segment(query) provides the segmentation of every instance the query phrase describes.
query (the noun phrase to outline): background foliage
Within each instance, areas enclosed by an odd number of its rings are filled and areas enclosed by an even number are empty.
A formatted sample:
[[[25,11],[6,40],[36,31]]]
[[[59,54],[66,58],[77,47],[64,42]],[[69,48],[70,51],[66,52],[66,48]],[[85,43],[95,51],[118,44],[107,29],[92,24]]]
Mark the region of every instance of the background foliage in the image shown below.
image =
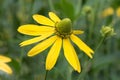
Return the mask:
[[[48,12],[51,11],[55,12],[61,19],[67,17],[69,17],[73,22],[74,29],[80,29],[85,31],[84,35],[79,35],[80,38],[86,42],[94,51],[99,44],[102,37],[100,33],[100,30],[103,25],[107,26],[112,24],[113,28],[115,29],[116,35],[112,37],[108,38],[105,39],[101,45],[95,52],[94,58],[93,59],[89,59],[83,52],[79,50],[77,46],[74,45],[79,58],[81,62],[82,70],[80,74],[72,70],[70,66],[65,59],[62,50],[56,65],[52,70],[48,72],[47,80],[119,80],[120,78],[120,34],[119,36],[120,30],[120,18],[116,14],[116,10],[120,5],[120,0],[0,0],[0,54],[8,56],[12,58],[12,62],[9,63],[9,64],[13,70],[13,74],[11,75],[4,74],[3,72],[0,72],[0,80],[44,80],[45,74],[45,59],[47,55],[47,53],[49,49],[34,57],[28,57],[27,54],[28,50],[35,45],[20,48],[19,45],[20,42],[29,38],[28,36],[25,36],[17,32],[17,28],[21,25],[24,24],[33,23],[37,23],[32,19],[32,15],[36,13],[48,16]],[[104,9],[109,8],[107,7],[111,7],[114,9],[114,13],[112,15],[105,17],[101,16]]]

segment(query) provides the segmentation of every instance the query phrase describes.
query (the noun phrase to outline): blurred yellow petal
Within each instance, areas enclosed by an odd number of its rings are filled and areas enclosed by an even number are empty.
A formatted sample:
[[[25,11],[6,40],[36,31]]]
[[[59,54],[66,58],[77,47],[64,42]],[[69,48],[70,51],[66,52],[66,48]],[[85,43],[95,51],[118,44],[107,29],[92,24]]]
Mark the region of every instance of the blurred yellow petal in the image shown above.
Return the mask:
[[[90,46],[88,46],[80,39],[76,36],[72,34],[70,37],[73,42],[83,51],[91,58],[92,58],[92,54],[90,54],[95,52],[90,48],[88,47]]]
[[[51,70],[54,66],[58,58],[62,44],[62,39],[59,37],[57,37],[57,39],[50,50],[47,56],[46,61],[46,70]]]
[[[120,17],[120,7],[118,7],[116,11],[117,18],[118,17]]]
[[[47,32],[53,32],[54,30],[55,29],[51,27],[41,26],[36,25],[32,24],[26,24],[28,25],[23,25],[18,28],[18,31],[23,34],[29,35],[36,36],[43,34],[45,34]]]
[[[102,11],[102,16],[105,17],[110,16],[114,14],[114,9],[111,7],[104,9],[103,13]]]
[[[9,62],[12,60],[8,57],[0,55],[0,62],[6,62],[4,63]]]
[[[84,32],[85,31],[77,30],[73,30],[73,34],[83,34]]]
[[[74,49],[69,40],[70,39],[63,39],[63,45],[64,53],[65,57],[70,64],[74,69],[80,73],[81,72],[81,68],[80,65],[79,60]]]
[[[61,21],[59,17],[54,13],[53,12],[49,12],[49,16],[51,20],[53,20],[56,24],[56,22],[60,22]]]
[[[57,38],[56,36],[53,36],[47,39],[42,42],[41,42],[34,47],[28,52],[28,56],[32,57],[33,56],[34,56],[43,51],[53,44]]]
[[[46,17],[41,15],[35,14],[34,16],[33,14],[33,19],[40,24],[51,26],[53,26],[54,28],[55,24],[53,21]]]
[[[21,47],[35,43],[45,39],[46,38],[52,35],[54,32],[50,32],[52,33],[47,33],[38,37],[33,38],[28,40],[26,40],[21,43],[20,44]]]
[[[0,62],[0,70],[1,70],[9,74],[12,74],[12,71],[10,67],[6,64],[2,62]]]

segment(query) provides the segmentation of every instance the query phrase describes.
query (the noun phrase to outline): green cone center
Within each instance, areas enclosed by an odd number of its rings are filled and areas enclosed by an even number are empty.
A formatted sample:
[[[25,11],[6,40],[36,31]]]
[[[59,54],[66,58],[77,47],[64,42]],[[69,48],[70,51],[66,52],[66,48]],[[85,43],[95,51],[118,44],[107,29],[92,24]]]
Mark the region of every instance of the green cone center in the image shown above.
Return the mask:
[[[66,18],[60,21],[61,22],[56,23],[56,30],[58,35],[60,35],[64,37],[70,35],[72,31],[72,24],[70,19],[68,18]]]

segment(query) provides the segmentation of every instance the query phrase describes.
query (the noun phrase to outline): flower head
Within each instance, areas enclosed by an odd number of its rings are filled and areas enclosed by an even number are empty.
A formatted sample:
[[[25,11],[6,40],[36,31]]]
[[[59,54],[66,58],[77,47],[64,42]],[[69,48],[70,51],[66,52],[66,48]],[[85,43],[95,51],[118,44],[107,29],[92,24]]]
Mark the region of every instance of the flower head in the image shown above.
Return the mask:
[[[105,17],[110,16],[114,14],[114,9],[111,7],[109,7],[103,10],[105,11],[102,12],[102,16]]]
[[[11,61],[11,59],[7,57],[0,55],[0,70],[1,70],[9,74],[13,73],[12,72],[11,68],[5,63],[7,63]]]
[[[106,35],[106,37],[110,37],[116,34],[113,27],[109,26],[102,26],[101,30],[100,31],[100,32],[104,38]]]
[[[84,32],[80,30],[72,30],[72,24],[70,19],[68,18],[63,19],[61,20],[55,13],[51,12],[49,12],[49,17],[51,18],[44,17],[46,16],[39,15],[37,14],[33,15],[33,19],[41,25],[37,25],[31,24],[23,25],[18,28],[18,31],[23,34],[34,36],[36,37],[22,42],[21,44],[20,42],[20,46],[24,46],[29,45],[33,43],[40,42],[28,52],[28,56],[34,56],[40,53],[52,45],[52,46],[49,52],[48,53],[46,60],[46,70],[51,70],[54,66],[58,58],[60,51],[63,45],[64,55],[66,59],[69,63],[76,71],[80,72],[81,70],[80,63],[75,50],[71,43],[71,40],[74,43],[84,52],[91,58],[92,58],[92,53],[94,53],[94,51],[90,48],[80,39],[75,35],[77,34],[81,34]]]
[[[116,11],[117,18],[118,17],[120,17],[120,7],[118,7]]]
[[[90,6],[84,6],[83,8],[83,12],[86,13],[90,13],[92,11],[92,7]]]

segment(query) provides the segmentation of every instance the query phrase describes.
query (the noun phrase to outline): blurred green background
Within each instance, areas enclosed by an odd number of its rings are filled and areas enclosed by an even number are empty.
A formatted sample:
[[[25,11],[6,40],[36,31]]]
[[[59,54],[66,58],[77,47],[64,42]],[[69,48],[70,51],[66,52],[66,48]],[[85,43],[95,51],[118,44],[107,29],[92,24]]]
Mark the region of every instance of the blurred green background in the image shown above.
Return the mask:
[[[78,47],[74,45],[76,51],[81,63],[82,71],[81,73],[78,73],[73,70],[69,69],[68,66],[70,66],[65,59],[65,58],[62,51],[56,65],[55,66],[52,70],[48,72],[47,79],[48,80],[120,80],[120,34],[119,36],[120,30],[120,17],[116,13],[118,7],[120,7],[120,0],[0,0],[0,54],[7,56],[11,58],[12,58],[12,62],[8,63],[12,69],[13,70],[13,74],[12,75],[8,75],[2,72],[0,72],[0,80],[44,80],[45,74],[46,73],[45,68],[45,59],[49,50],[49,49],[46,50],[40,54],[35,56],[36,57],[29,57],[28,58],[27,53],[34,45],[33,45],[28,46],[20,48],[19,43],[27,39],[29,39],[29,36],[23,35],[17,32],[17,29],[20,25],[25,24],[38,24],[32,19],[32,15],[37,13],[46,16],[48,16],[48,12],[51,11],[55,12],[61,19],[67,17],[71,19],[73,23],[73,28],[76,29],[80,29],[84,31],[85,31],[83,35],[79,35],[80,38],[94,50],[98,47],[98,48],[95,52],[93,60],[92,58],[91,60],[88,56],[78,49]],[[102,38],[100,31],[103,25],[104,26],[108,26],[110,25],[114,28],[116,35],[105,38],[105,39],[99,47],[99,45]],[[113,13],[110,15],[104,16],[103,13],[105,9],[109,8],[110,6],[113,10]]]

